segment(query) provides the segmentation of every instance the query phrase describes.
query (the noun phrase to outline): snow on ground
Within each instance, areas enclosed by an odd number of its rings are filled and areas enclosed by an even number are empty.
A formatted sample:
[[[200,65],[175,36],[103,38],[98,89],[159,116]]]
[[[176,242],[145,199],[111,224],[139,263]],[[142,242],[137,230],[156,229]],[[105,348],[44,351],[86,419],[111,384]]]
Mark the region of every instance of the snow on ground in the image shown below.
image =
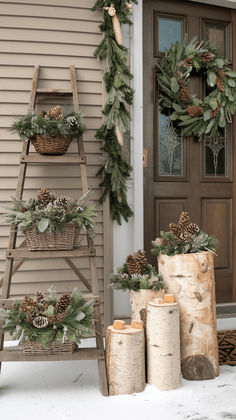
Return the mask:
[[[160,391],[153,386],[147,385],[145,391],[137,394],[107,397],[102,397],[99,391],[97,361],[68,361],[66,362],[20,362],[3,363],[0,379],[0,419],[16,420],[124,420],[201,420],[236,419],[236,367],[224,366],[220,368],[220,376],[213,380],[205,381],[182,381],[182,387],[173,391]],[[86,346],[91,346],[92,339],[86,341]]]

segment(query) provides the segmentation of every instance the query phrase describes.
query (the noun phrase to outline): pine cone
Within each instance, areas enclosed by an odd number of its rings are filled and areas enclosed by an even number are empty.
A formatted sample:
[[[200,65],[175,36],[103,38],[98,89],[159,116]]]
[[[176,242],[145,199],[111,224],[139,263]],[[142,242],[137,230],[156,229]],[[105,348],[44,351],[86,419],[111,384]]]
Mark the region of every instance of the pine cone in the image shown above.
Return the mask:
[[[133,274],[140,274],[142,273],[142,269],[139,262],[137,261],[133,255],[129,255],[126,260],[126,264],[128,268],[128,272],[130,276]]]
[[[40,203],[41,204],[46,206],[47,205],[51,202],[54,202],[55,198],[56,197],[52,194],[46,189],[40,189],[38,192],[37,199]]]
[[[44,316],[37,316],[34,320],[33,318],[33,322],[32,322],[34,327],[39,328],[43,328],[47,326],[48,324],[48,318]]]
[[[57,120],[61,120],[59,119],[63,118],[62,109],[60,105],[57,105],[57,106],[49,110],[48,109],[47,115],[46,113],[47,118]]]
[[[200,54],[200,56],[203,62],[210,62],[214,59],[215,55],[209,52],[204,52]]]
[[[201,106],[197,106],[193,105],[194,106],[188,106],[186,109],[187,113],[192,117],[194,117],[199,116],[203,114],[203,108]]]
[[[225,71],[223,69],[219,69],[218,72],[219,75],[222,79],[226,77]]]
[[[34,301],[30,296],[26,295],[23,300],[22,305],[22,310],[25,312],[32,312],[30,311],[34,310],[35,306],[35,302]]]
[[[63,313],[58,313],[56,316],[56,322],[60,324],[62,323],[65,317],[65,312],[61,312]]]
[[[56,206],[65,207],[63,208],[67,207],[69,200],[68,198],[64,197],[58,197],[54,202],[54,206]]]
[[[212,109],[211,113],[211,118],[213,118],[217,115],[221,108],[221,107],[219,104],[217,108],[216,109],[216,110],[213,111]]]
[[[40,116],[44,118],[45,118],[46,114],[47,116],[47,111],[43,110],[40,112]]]
[[[55,311],[58,315],[58,313],[62,313],[66,310],[70,303],[70,299],[71,299],[69,294],[65,293],[58,299],[58,300],[55,306]]]
[[[48,319],[49,324],[51,325],[55,324],[56,321],[56,317],[54,316],[49,316]]]
[[[181,67],[187,67],[192,66],[193,62],[193,59],[191,58],[185,58],[180,64]]]
[[[178,222],[178,224],[171,223],[169,224],[170,232],[172,232],[174,236],[177,240],[185,241],[191,238],[192,235],[200,231],[200,229],[198,225],[194,223],[191,222],[189,216],[188,212],[182,212],[180,218]]]
[[[135,259],[139,265],[141,270],[141,273],[144,274],[146,273],[147,259],[145,256],[145,252],[141,250],[138,250],[134,255]]]
[[[178,95],[181,101],[185,104],[189,102],[191,97],[189,89],[187,86],[184,86],[179,90]]]
[[[216,78],[216,84],[218,89],[223,92],[224,91],[225,91],[224,83],[221,77],[217,75]]]

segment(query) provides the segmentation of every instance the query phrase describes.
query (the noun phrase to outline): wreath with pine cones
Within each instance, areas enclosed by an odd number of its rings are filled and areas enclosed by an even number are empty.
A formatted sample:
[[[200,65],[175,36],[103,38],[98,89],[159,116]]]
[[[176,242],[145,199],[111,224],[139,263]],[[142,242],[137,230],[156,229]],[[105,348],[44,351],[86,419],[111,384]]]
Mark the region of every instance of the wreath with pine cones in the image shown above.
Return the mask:
[[[232,116],[236,111],[236,73],[231,70],[226,59],[222,58],[216,48],[207,42],[199,42],[194,39],[189,43],[185,40],[182,44],[178,42],[172,45],[170,49],[165,51],[165,55],[158,67],[159,71],[158,75],[159,99],[160,108],[162,113],[169,116],[176,126],[181,128],[182,135],[187,136],[195,135],[199,140],[204,136],[215,137],[220,130],[224,129],[227,123],[232,123]],[[205,85],[206,94],[203,100],[190,93],[189,82],[190,84],[190,76],[194,74],[198,74],[202,75]]]

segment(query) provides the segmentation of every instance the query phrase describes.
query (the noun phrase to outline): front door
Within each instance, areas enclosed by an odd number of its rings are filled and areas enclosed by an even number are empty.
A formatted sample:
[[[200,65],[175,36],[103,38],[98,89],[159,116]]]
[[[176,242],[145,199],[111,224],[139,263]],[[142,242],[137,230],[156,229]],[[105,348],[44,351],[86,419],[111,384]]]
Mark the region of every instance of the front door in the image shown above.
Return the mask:
[[[235,16],[230,9],[194,3],[188,1],[154,0],[144,0],[144,148],[147,153],[147,164],[144,170],[144,203],[145,249],[150,250],[152,241],[159,234],[160,230],[167,231],[169,222],[177,222],[182,211],[188,211],[192,221],[198,224],[208,235],[215,235],[220,242],[215,261],[216,269],[216,288],[217,302],[229,302],[236,299],[234,276],[236,264],[233,257],[234,253],[235,208],[234,203],[235,194],[234,169],[235,164],[233,136],[233,125],[227,128],[224,135],[212,141],[206,139],[199,143],[193,138],[182,138],[179,132],[174,132],[168,118],[160,113],[158,106],[157,64],[162,58],[165,48],[169,48],[172,42],[182,41],[187,32],[189,41],[196,36],[200,40],[208,40],[218,48],[233,66],[233,33],[236,25],[233,25]],[[191,79],[191,91],[199,97],[203,96],[204,88],[202,78],[194,75]]]

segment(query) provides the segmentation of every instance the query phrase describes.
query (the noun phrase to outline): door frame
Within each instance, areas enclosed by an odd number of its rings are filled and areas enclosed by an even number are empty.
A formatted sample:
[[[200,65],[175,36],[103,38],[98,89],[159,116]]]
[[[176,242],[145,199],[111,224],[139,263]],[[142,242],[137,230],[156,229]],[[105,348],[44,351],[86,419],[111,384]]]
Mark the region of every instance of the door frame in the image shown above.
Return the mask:
[[[144,201],[142,185],[144,180],[143,173],[143,146],[144,142],[143,135],[143,4],[145,0],[139,0],[138,5],[134,5],[133,20],[133,24],[131,38],[131,67],[134,77],[132,82],[132,86],[135,91],[132,113],[131,133],[134,140],[132,150],[133,169],[134,191],[133,203],[134,213],[134,225],[133,223],[134,244],[143,248],[144,240]],[[236,4],[229,0],[192,0],[193,2],[218,6],[229,8],[232,10],[233,31],[232,36],[234,41],[236,44]],[[233,288],[233,293],[232,300],[236,303],[236,282],[234,279]],[[236,177],[236,149],[235,147],[234,166],[234,173]],[[234,117],[234,135],[236,139],[236,114]],[[236,249],[236,236],[234,233],[234,246],[233,252],[235,255]],[[234,54],[233,67],[234,71],[236,68],[236,54]],[[236,193],[236,182],[235,184],[235,195]]]

